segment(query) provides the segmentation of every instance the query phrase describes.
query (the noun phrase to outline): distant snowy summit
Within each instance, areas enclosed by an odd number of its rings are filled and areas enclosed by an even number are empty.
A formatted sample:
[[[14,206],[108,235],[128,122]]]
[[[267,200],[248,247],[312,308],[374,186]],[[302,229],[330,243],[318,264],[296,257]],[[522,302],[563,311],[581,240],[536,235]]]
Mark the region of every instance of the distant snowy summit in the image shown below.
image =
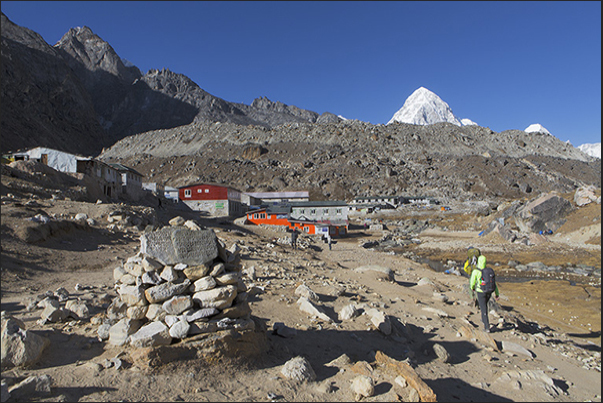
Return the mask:
[[[478,126],[478,124],[470,120],[471,119],[463,118],[465,119],[461,119],[461,124],[464,126],[472,126],[470,125]]]
[[[540,124],[531,124],[525,129],[524,130],[525,132],[530,133],[543,133],[551,135],[551,133],[545,128]]]
[[[587,143],[581,145],[577,147],[576,148],[588,155],[594,157],[601,159],[601,143]]]
[[[452,123],[458,126],[477,125],[476,123],[468,119],[458,119],[453,113],[449,105],[445,102],[437,95],[424,87],[420,87],[411,94],[406,100],[401,109],[396,112],[387,124],[398,122],[419,125],[426,125],[444,122]]]

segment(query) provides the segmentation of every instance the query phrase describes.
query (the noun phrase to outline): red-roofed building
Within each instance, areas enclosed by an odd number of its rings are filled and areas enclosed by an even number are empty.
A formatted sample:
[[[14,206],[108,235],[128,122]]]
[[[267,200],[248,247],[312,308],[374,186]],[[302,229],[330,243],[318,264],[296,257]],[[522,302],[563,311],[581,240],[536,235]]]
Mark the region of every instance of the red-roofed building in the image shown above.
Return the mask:
[[[241,201],[241,192],[228,186],[217,185],[213,184],[196,184],[178,188],[178,198],[193,210],[205,212],[209,215],[217,217],[222,216],[240,216],[244,214],[244,207]]]

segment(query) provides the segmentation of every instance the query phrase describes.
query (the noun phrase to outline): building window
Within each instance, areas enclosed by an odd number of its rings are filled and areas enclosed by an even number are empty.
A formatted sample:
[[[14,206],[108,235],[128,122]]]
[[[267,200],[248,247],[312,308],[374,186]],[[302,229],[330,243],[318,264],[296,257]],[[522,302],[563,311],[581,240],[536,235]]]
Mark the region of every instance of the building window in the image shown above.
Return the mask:
[[[191,197],[192,193],[190,189],[185,189],[184,193],[185,197]]]
[[[205,189],[205,191],[204,189],[205,193],[209,193],[209,189]]]
[[[304,214],[305,212],[305,210],[303,209],[301,209],[299,210],[300,214]]]
[[[310,213],[311,215],[315,215],[316,213],[316,209],[310,209]]]
[[[343,214],[342,213],[342,209],[341,208],[337,208],[336,210],[336,214],[339,215]]]
[[[304,232],[309,233],[309,227],[307,226],[303,228]]]
[[[255,213],[253,216],[254,219],[258,219],[258,213]]]
[[[260,215],[260,219],[265,219],[266,217],[265,213],[261,213]]]
[[[323,213],[324,215],[328,215],[329,212],[327,208],[325,208],[324,210],[323,208]]]

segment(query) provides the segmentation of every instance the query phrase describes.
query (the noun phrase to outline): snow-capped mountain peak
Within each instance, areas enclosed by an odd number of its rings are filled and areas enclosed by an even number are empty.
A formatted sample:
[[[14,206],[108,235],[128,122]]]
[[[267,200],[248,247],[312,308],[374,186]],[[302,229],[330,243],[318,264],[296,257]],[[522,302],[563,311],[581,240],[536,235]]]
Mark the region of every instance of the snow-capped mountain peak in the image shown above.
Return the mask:
[[[532,124],[527,127],[524,131],[530,133],[534,132],[539,133],[543,133],[551,135],[551,133],[545,128],[540,124],[536,123],[537,124]]]
[[[469,125],[475,125],[477,124],[468,119],[461,120],[454,115],[449,105],[445,102],[437,95],[424,87],[420,87],[411,94],[406,100],[401,109],[396,112],[387,124],[397,122],[414,124],[419,125],[426,125],[443,122],[447,122],[452,123],[458,126]]]
[[[577,148],[581,151],[588,155],[601,159],[601,144],[600,142],[598,143],[585,143],[575,148]]]

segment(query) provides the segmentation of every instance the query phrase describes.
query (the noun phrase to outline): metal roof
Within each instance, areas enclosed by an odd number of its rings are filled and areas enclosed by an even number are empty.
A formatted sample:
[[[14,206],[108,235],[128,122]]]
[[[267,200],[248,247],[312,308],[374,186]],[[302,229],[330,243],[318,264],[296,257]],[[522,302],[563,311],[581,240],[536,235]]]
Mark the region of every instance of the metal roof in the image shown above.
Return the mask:
[[[289,205],[274,205],[272,206],[268,206],[266,209],[267,213],[274,214],[289,214],[291,211],[291,206]]]
[[[107,163],[107,165],[108,165],[115,169],[119,171],[124,171],[132,173],[142,177],[144,177],[144,175],[135,170],[134,169],[119,163]]]
[[[348,206],[348,204],[344,201],[300,201],[296,202],[290,202],[291,207],[327,207],[332,206],[330,207],[341,206]]]
[[[309,191],[287,191],[285,192],[244,192],[246,194],[253,197],[262,199],[277,198],[309,198]]]

